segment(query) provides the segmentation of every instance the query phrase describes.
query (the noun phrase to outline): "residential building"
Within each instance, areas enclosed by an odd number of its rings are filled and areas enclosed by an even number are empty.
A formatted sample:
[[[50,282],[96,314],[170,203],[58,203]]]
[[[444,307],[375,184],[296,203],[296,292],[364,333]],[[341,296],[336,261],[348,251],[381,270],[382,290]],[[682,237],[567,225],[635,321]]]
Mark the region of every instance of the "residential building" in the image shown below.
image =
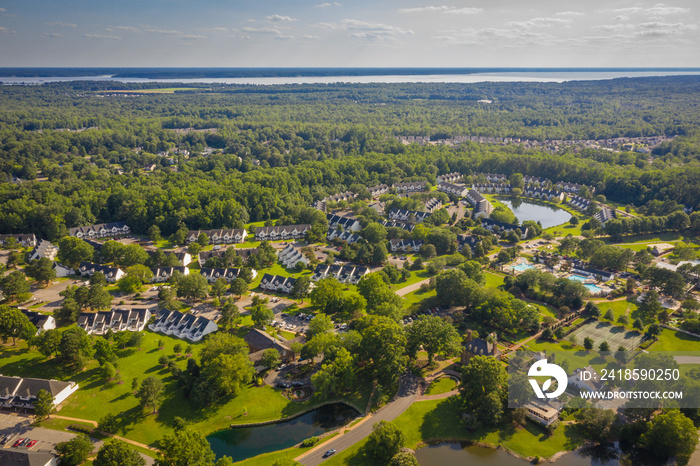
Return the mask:
[[[112,332],[127,331],[143,331],[152,314],[152,309],[142,308],[135,308],[133,309],[114,309],[110,311],[102,311],[95,313],[84,312],[79,315],[77,325],[89,334],[105,335],[110,329]]]
[[[581,189],[585,186],[590,194],[596,190],[594,188],[574,183],[564,182],[560,181],[555,185],[557,189],[561,190],[567,193],[571,193],[578,194]]]
[[[291,277],[278,276],[278,275],[265,274],[261,280],[260,288],[267,291],[278,292],[286,294],[290,294],[292,292],[296,279]]]
[[[68,276],[76,274],[74,270],[60,264],[56,262],[54,262],[52,266],[56,273],[56,277],[59,278]]]
[[[384,184],[381,184],[368,188],[368,190],[370,194],[373,198],[376,198],[383,194],[387,193],[390,189],[388,185]]]
[[[226,249],[211,250],[209,251],[203,251],[199,253],[198,257],[198,261],[200,268],[205,266],[206,262],[211,258],[219,258],[223,257],[227,249],[234,249],[237,255],[241,257],[243,261],[247,260],[249,256],[258,254],[257,248],[241,248],[241,249],[230,247]]]
[[[6,408],[23,409],[33,409],[37,399],[38,392],[43,389],[47,391],[53,398],[53,402],[54,406],[58,406],[73,393],[78,389],[78,385],[74,382],[65,382],[54,380],[14,377],[0,375],[0,407]]]
[[[546,184],[547,180],[543,178],[532,176],[527,175],[523,176],[523,183],[526,185],[533,185],[542,186]]]
[[[480,193],[511,193],[511,185],[507,183],[475,183],[471,188]]]
[[[531,401],[524,406],[527,411],[526,413],[527,417],[535,422],[544,426],[548,426],[558,420],[562,405],[551,400],[549,401]]]
[[[390,211],[388,215],[390,220],[406,221],[415,223],[419,223],[423,221],[431,214],[428,212],[413,211],[404,209],[396,209],[391,211]]]
[[[283,363],[287,363],[291,361],[295,358],[295,354],[287,340],[283,341],[270,335],[266,332],[257,328],[253,328],[243,337],[250,349],[250,358],[255,363],[259,362],[262,352],[267,349],[274,349],[279,353]]]
[[[471,189],[466,196],[467,200],[474,206],[473,213],[474,218],[484,217],[488,218],[491,213],[493,212],[494,208],[490,202],[474,189]]]
[[[189,275],[190,269],[184,266],[175,266],[173,267],[165,267],[151,268],[153,275],[152,282],[156,283],[165,282],[169,280],[175,272],[179,272],[183,276]]]
[[[209,244],[220,244],[239,243],[244,242],[248,234],[245,229],[213,229],[211,230],[190,230],[187,234],[187,242],[192,243],[197,241],[200,234],[205,233],[209,239]]]
[[[338,230],[339,229],[329,229],[327,233],[327,240],[330,241],[337,239],[347,242],[349,244],[359,241],[362,237],[356,234]]]
[[[437,181],[439,182],[443,182],[452,183],[460,181],[463,177],[462,173],[454,172],[445,175],[441,175],[437,176]]]
[[[486,229],[492,232],[498,232],[499,234],[508,233],[515,230],[520,229],[521,231],[521,238],[523,239],[527,238],[528,228],[517,225],[499,221],[488,218],[481,218],[481,226]]]
[[[58,247],[45,240],[40,240],[39,245],[35,246],[31,253],[30,252],[29,260],[35,260],[40,258],[44,258],[48,259],[52,261],[56,258],[58,251]]]
[[[508,177],[504,174],[486,173],[476,173],[475,172],[474,177],[478,177],[483,176],[487,182],[492,183],[504,183],[508,181]]]
[[[158,313],[154,322],[147,327],[153,331],[164,333],[178,338],[185,339],[195,342],[199,341],[207,335],[218,330],[218,327],[216,323],[202,316],[198,317],[190,313],[184,313],[177,311],[171,311],[167,309],[161,309]]]
[[[421,249],[419,248],[424,244],[424,240],[414,240],[394,239],[389,240],[390,246],[390,250],[393,252],[401,251],[404,252],[417,252]]]
[[[572,195],[568,200],[568,204],[578,210],[583,211],[587,210],[591,202],[591,201],[587,199],[577,195]]]
[[[465,246],[470,248],[472,253],[476,245],[480,240],[478,237],[470,235],[463,234],[457,236],[458,244],[458,250],[461,251]]]
[[[168,257],[171,253],[178,259],[180,266],[188,266],[193,260],[191,255],[186,251],[162,251]],[[156,254],[156,250],[149,250],[151,249],[145,251],[152,257]]]
[[[344,217],[333,214],[326,214],[329,228],[337,228],[339,227],[348,232],[356,232],[361,230],[362,226],[358,220],[354,218],[350,217]]]
[[[308,265],[308,260],[302,252],[291,244],[287,244],[285,248],[278,253],[278,259],[284,267],[288,268],[292,268],[296,267],[299,262],[303,263],[305,266]]]
[[[385,221],[381,224],[387,228],[400,228],[410,232],[415,228],[415,224],[395,221]]]
[[[425,209],[426,207],[426,212],[431,213],[432,213],[442,208],[442,202],[435,198],[431,198],[430,200],[424,201]]]
[[[442,181],[438,182],[437,190],[460,197],[465,197],[468,191],[466,187],[449,183]]]
[[[417,192],[426,191],[428,186],[427,187],[427,182],[423,181],[414,181],[416,182],[396,183],[392,186],[398,192]]]
[[[86,238],[90,239],[97,238],[111,237],[127,235],[131,232],[130,227],[124,222],[115,222],[111,223],[107,223],[71,228],[69,230],[69,235],[81,238]]]
[[[7,239],[11,238],[15,238],[19,246],[28,247],[35,247],[37,244],[37,240],[35,234],[0,234],[0,244],[4,244]]]
[[[347,192],[344,192],[329,196],[325,198],[324,199],[325,202],[331,202],[348,201],[353,199],[358,195],[350,191],[345,191]]]
[[[212,283],[216,281],[220,278],[224,279],[229,283],[236,279],[240,273],[240,269],[236,268],[207,268],[205,267],[200,269],[200,274],[206,278],[208,282]],[[252,273],[254,279],[257,275],[257,272],[253,268]]]
[[[490,334],[491,342],[480,338],[472,338],[472,332],[470,328],[467,332],[467,339],[463,345],[463,349],[460,360],[461,364],[468,364],[471,358],[475,356],[491,356],[500,360],[501,353],[497,346],[496,334]]]
[[[10,449],[0,449],[0,464],[8,466],[58,466],[59,462],[58,458],[49,452],[45,451],[38,451]]]
[[[616,219],[617,215],[616,210],[606,206],[601,206],[601,209],[595,213],[593,217],[600,221],[603,226],[611,219]]]
[[[75,273],[81,276],[92,276],[96,272],[102,272],[108,282],[113,283],[117,281],[126,274],[119,268],[108,266],[85,262],[81,262]]]
[[[25,314],[30,321],[37,329],[37,334],[39,334],[43,331],[56,328],[55,318],[51,315],[42,314],[38,312],[25,309],[20,309],[23,314]]]
[[[554,190],[536,187],[533,185],[528,185],[523,191],[523,195],[527,197],[538,199],[543,199],[553,201],[559,201],[563,200],[565,195],[563,192]]]
[[[298,225],[275,226],[263,227],[257,227],[255,234],[256,240],[265,241],[285,240],[292,239],[299,239],[303,238],[305,233],[312,227],[308,224],[300,224]]]
[[[319,264],[316,268],[310,280],[315,281],[327,278],[334,278],[338,280],[342,283],[347,283],[356,284],[364,276],[370,273],[370,271],[367,267],[363,266],[340,265],[336,264],[330,265]]]

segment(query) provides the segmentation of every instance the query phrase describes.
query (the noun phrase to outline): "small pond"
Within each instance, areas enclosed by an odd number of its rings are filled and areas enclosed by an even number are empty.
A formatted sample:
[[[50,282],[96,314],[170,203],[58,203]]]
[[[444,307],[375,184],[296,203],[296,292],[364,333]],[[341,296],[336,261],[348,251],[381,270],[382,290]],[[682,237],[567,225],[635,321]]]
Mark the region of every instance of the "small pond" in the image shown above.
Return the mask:
[[[511,209],[521,224],[525,221],[530,220],[537,222],[539,220],[543,228],[547,228],[568,222],[572,216],[567,211],[550,205],[531,202],[505,197],[497,197],[499,201]]]
[[[421,448],[417,450],[415,456],[421,466],[476,464],[480,466],[525,466],[531,463],[513,456],[504,451],[475,446],[464,446],[458,443],[446,443],[438,445]],[[618,466],[620,463],[616,456],[616,450],[599,451],[595,450],[584,450],[566,454],[559,458],[552,466]]]
[[[290,448],[308,438],[315,436],[344,425],[359,415],[355,410],[343,404],[338,403],[324,406],[291,420],[279,423],[247,428],[234,428],[212,434],[206,437],[218,459],[225,455],[229,456],[236,462],[264,453]]]

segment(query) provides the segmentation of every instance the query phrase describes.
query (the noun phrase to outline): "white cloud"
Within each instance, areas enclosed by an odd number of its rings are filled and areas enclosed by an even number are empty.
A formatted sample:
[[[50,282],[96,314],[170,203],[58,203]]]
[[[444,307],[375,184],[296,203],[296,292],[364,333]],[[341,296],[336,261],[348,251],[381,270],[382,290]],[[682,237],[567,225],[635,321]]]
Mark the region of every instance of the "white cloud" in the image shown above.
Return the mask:
[[[375,41],[393,41],[398,39],[398,37],[413,34],[412,30],[403,29],[399,27],[379,23],[363,21],[351,19],[345,19],[340,23],[335,25],[335,28],[345,30],[349,32],[351,37]]]
[[[674,7],[668,6],[662,4],[658,4],[653,7],[647,10],[647,14],[658,16],[662,16],[678,14],[685,14],[690,12],[691,10],[687,8]]]
[[[539,18],[534,18],[528,21],[516,22],[508,22],[507,25],[513,27],[522,28],[526,29],[535,28],[557,26],[566,26],[573,21],[569,19],[554,18],[548,17],[537,17]]]
[[[197,40],[206,39],[206,36],[200,35],[198,35],[184,34],[180,36],[181,39],[190,40]]]
[[[151,28],[153,29],[147,29],[146,32],[147,32],[166,35],[182,35],[182,32],[177,30],[168,30],[156,28]]]
[[[570,16],[568,17],[575,16],[584,16],[584,13],[575,11],[561,11],[563,12],[559,12],[555,13],[555,16]]]
[[[135,32],[139,30],[135,27],[127,26],[116,26],[113,28],[121,30]]]
[[[91,34],[83,34],[83,38],[91,39],[112,40],[121,40],[121,37],[112,35]]]
[[[320,39],[320,37],[316,35],[312,35],[308,34],[307,35],[303,35],[302,38],[308,40],[316,40]]]
[[[228,32],[229,30],[228,28],[222,27],[213,27],[211,28],[204,28],[202,29],[206,31],[217,32]]]
[[[0,12],[6,12],[6,9],[4,8],[0,8]]]
[[[482,46],[506,48],[551,44],[556,42],[557,38],[549,33],[535,32],[514,28],[481,28],[479,29],[465,29],[458,31],[443,31],[446,33],[438,36],[432,37],[439,44],[447,46]]]
[[[449,14],[475,14],[483,12],[483,9],[479,8],[472,8],[468,7],[460,8],[449,6],[442,5],[440,6],[429,6],[409,8],[404,8],[397,10],[401,13],[408,13],[410,14],[415,13],[438,12]]]
[[[77,24],[61,22],[59,21],[54,21],[56,22],[53,22],[43,23],[48,26],[58,26],[75,28],[79,27],[77,25]]]
[[[43,34],[44,39],[45,38],[58,38],[63,37],[63,35],[58,33],[47,33]]]
[[[464,8],[452,9],[444,12],[447,14],[477,14],[483,12],[483,9],[479,8],[472,8],[466,7]]]
[[[619,15],[615,17],[614,16],[613,20],[618,21],[627,21],[631,18],[629,16],[623,15]]]
[[[342,4],[338,2],[332,2],[334,3],[326,2],[321,4],[316,5],[316,7],[321,8],[325,8],[333,6],[342,6]]]
[[[264,18],[268,21],[275,22],[289,22],[298,21],[296,20],[298,19],[287,16],[283,16],[275,14],[276,15],[271,15]]]
[[[244,26],[243,31],[250,33],[257,34],[270,34],[281,35],[281,31],[279,29],[273,28],[261,28],[245,27]]]
[[[281,40],[290,40],[294,39],[294,36],[288,35],[277,35],[272,37],[274,38],[272,39]]]

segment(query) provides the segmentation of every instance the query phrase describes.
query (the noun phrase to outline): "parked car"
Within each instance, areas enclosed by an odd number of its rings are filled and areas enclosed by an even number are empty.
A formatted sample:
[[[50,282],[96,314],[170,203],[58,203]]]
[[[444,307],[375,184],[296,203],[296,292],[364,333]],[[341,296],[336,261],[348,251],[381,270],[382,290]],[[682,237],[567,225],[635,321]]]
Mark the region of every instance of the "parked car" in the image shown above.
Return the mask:
[[[3,438],[2,443],[5,444],[9,443],[12,438],[13,438],[13,434],[8,434]]]
[[[286,382],[279,382],[275,385],[279,388],[284,388],[282,389],[290,388],[290,384]]]
[[[330,449],[324,453],[323,458],[326,458],[331,456],[336,453],[336,450],[334,449]]]
[[[304,385],[304,383],[300,381],[296,381],[292,383],[292,386],[297,388],[305,386]]]
[[[27,448],[32,448],[35,444],[36,446],[37,440],[31,440],[27,446]]]
[[[27,446],[31,441],[31,439],[27,438],[25,438],[23,442],[19,445],[22,446]]]
[[[12,446],[13,447],[18,447],[22,442],[23,444],[24,439],[25,438],[20,438],[16,440]]]

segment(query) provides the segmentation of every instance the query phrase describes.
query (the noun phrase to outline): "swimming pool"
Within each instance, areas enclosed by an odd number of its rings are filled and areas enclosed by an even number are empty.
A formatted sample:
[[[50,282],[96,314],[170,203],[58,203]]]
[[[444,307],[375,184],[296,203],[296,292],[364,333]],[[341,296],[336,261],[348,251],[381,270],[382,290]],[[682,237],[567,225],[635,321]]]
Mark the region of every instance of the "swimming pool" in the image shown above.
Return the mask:
[[[603,291],[604,290],[600,287],[594,284],[587,283],[583,285],[588,289],[591,294],[597,294]]]
[[[572,274],[567,277],[569,280],[576,281],[580,281],[582,282],[589,279],[589,277],[587,277],[575,274]]]
[[[521,272],[526,271],[526,270],[535,268],[532,264],[526,263],[521,263],[519,264],[511,267],[511,269],[517,271]]]

